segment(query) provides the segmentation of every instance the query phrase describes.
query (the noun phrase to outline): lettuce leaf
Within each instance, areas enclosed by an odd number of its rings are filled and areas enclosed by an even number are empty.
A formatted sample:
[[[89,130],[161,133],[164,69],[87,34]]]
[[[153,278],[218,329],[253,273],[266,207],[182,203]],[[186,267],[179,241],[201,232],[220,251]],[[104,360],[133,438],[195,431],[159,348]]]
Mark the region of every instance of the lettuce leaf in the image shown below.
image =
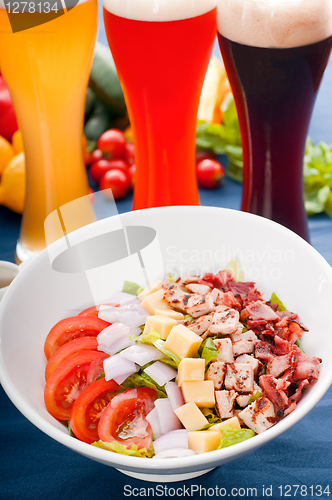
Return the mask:
[[[172,364],[170,360],[168,363],[169,365],[176,369],[178,369],[178,365],[180,364],[181,360],[177,355],[167,349],[164,348],[165,341],[160,339],[158,339],[153,342],[153,346],[155,347],[166,356],[171,360],[174,362]],[[164,358],[159,361],[164,361]]]
[[[286,308],[281,301],[274,292],[273,292],[270,299],[270,302],[278,306],[277,310],[280,311],[284,311],[288,310]]]
[[[201,358],[205,359],[205,364],[206,366],[214,359],[219,355],[219,352],[214,344],[212,339],[208,336],[201,344],[199,348],[198,353]]]
[[[141,369],[138,373],[135,373],[129,376],[121,385],[122,390],[125,390],[131,388],[148,387],[156,390],[159,398],[163,398],[167,397],[165,389],[159,385]]]
[[[220,449],[231,446],[246,440],[254,436],[255,432],[250,429],[235,429],[229,426],[222,427],[222,432],[223,436],[219,445],[217,449]]]
[[[150,458],[154,455],[154,451],[152,443],[148,451],[146,448],[138,449],[137,445],[133,444],[130,449],[127,448],[123,445],[115,441],[108,443],[100,440],[92,443],[93,446],[107,450],[122,454],[127,455],[145,458]]]
[[[256,391],[256,393],[251,396],[248,402],[248,406],[249,405],[259,398],[259,397],[263,396],[262,395],[260,391]]]
[[[138,336],[130,335],[129,338],[135,342],[151,345],[154,345],[154,342],[161,339],[161,337],[157,331],[154,329],[152,327],[149,333],[143,333]]]
[[[140,288],[140,286],[135,283],[127,281],[124,281],[122,292],[125,293],[131,294],[137,296],[137,292]]]

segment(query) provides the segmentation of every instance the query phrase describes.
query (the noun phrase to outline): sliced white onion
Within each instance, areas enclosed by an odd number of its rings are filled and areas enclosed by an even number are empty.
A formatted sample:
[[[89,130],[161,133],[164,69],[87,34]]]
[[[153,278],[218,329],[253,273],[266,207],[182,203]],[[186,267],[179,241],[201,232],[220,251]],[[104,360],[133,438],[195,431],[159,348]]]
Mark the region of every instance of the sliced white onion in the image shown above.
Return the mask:
[[[152,429],[154,439],[158,439],[161,435],[160,430],[160,425],[159,421],[158,412],[156,408],[154,408],[147,414],[146,419],[150,424]]]
[[[168,399],[169,398],[163,398],[155,400],[155,407],[157,408],[160,426],[160,430],[161,434],[165,434],[171,431],[177,430],[182,428],[180,421],[174,412]]]
[[[98,315],[99,318],[109,322],[113,323],[117,322],[126,324],[132,328],[138,327],[146,323],[146,319],[150,314],[141,306],[139,301],[136,298],[134,301],[128,302],[123,304],[118,307],[103,305],[100,308]]]
[[[155,453],[157,454],[165,450],[168,450],[176,448],[188,449],[188,431],[185,429],[178,429],[180,430],[175,430],[167,433],[163,435],[157,439],[153,441],[153,445]]]
[[[98,345],[98,350],[102,351],[109,354],[115,354],[121,350],[135,343],[129,339],[129,335],[131,331],[130,327],[124,324],[120,323],[114,323],[103,330],[99,333],[97,337]]]
[[[111,356],[105,359],[103,363],[106,381],[113,379],[120,385],[126,378],[132,374],[137,372],[140,367],[131,361],[121,357],[117,354],[118,355]]]
[[[172,368],[168,365],[159,361],[157,361],[151,365],[143,371],[152,378],[158,385],[162,386],[177,376],[177,371]]]
[[[159,350],[152,346],[144,344],[135,344],[123,350],[120,354],[121,356],[134,362],[142,366],[152,361],[162,359],[164,356]]]
[[[176,382],[169,381],[165,386],[165,389],[172,408],[174,410],[181,406],[185,404],[181,388],[178,386]]]
[[[180,458],[194,455],[196,454],[193,450],[189,449],[179,448],[172,448],[174,449],[165,450],[153,456],[154,459]]]

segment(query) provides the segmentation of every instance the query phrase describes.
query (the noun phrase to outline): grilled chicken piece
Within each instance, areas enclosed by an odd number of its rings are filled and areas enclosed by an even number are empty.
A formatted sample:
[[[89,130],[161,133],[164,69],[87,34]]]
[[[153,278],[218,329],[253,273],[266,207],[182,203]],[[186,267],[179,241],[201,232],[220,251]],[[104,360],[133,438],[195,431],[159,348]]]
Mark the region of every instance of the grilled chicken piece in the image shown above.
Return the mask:
[[[205,375],[205,379],[208,380],[212,380],[214,383],[214,389],[217,391],[221,389],[226,371],[227,368],[225,363],[219,361],[215,361],[210,364],[208,369]]]
[[[239,323],[239,313],[234,309],[228,309],[227,311],[221,312],[215,312],[213,316],[213,320],[210,329],[211,333],[218,334],[226,334],[235,333],[238,327]]]
[[[243,364],[239,363],[231,363],[227,365],[227,370],[225,378],[225,387],[228,391],[233,389],[239,392],[253,392],[254,388],[254,382],[253,369],[251,365],[247,363]]]
[[[187,288],[189,292],[196,293],[203,295],[205,295],[209,292],[211,292],[211,288],[209,286],[201,284],[195,283],[193,283],[186,285],[186,289]]]
[[[277,422],[277,420],[273,405],[266,397],[260,397],[254,402],[243,410],[238,414],[239,418],[243,421],[245,425],[253,430],[258,434],[259,434],[271,427]]]
[[[234,415],[234,403],[237,396],[237,392],[233,390],[227,391],[229,390],[221,390],[219,391],[215,391],[216,409],[218,414],[221,419],[233,417]]]
[[[187,327],[196,333],[196,334],[201,336],[206,333],[209,328],[212,321],[212,315],[203,315],[198,318],[194,321],[188,325],[186,325]]]
[[[214,339],[213,341],[219,353],[218,358],[217,356],[216,361],[220,361],[226,363],[233,363],[234,361],[233,351],[232,346],[231,340],[229,338],[225,338],[223,339]]]
[[[258,375],[262,367],[263,366],[261,362],[253,356],[251,356],[247,354],[242,354],[235,359],[235,363],[238,364],[238,363],[242,364],[249,363],[253,368],[254,377],[255,379]]]
[[[241,340],[252,341],[257,340],[257,337],[255,333],[251,330],[245,331],[247,332],[242,332],[243,325],[240,322],[241,328],[241,332],[238,332],[231,334],[231,338],[232,342],[236,342]]]
[[[234,357],[236,357],[243,354],[251,354],[254,350],[254,342],[250,340],[239,340],[233,344],[233,351]]]

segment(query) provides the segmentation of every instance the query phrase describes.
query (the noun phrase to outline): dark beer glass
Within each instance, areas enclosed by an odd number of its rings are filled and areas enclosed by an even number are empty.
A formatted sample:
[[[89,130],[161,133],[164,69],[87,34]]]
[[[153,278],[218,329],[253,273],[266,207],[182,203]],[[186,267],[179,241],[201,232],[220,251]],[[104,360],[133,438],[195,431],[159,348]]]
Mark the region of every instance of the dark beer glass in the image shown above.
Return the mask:
[[[303,196],[303,159],[307,134],[315,100],[332,47],[331,13],[332,9],[332,0],[218,0],[218,35],[220,48],[235,100],[240,126],[243,151],[243,188],[241,209],[266,217],[282,224],[309,241],[309,236]]]

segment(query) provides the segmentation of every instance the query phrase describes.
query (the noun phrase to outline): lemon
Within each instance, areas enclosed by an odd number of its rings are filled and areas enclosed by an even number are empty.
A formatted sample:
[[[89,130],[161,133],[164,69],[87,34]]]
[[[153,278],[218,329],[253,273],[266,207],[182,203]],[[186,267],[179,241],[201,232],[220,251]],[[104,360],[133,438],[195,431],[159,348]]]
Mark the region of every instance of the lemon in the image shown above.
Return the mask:
[[[25,156],[23,152],[12,158],[3,171],[0,186],[0,203],[6,206],[12,210],[19,213],[23,213],[25,194],[25,184],[26,180],[25,163]]]
[[[6,139],[1,136],[0,137],[0,176],[6,166],[14,156],[14,150],[12,146]]]
[[[13,134],[12,139],[12,145],[14,149],[14,151],[16,155],[24,151],[22,136],[21,132],[19,129]]]

